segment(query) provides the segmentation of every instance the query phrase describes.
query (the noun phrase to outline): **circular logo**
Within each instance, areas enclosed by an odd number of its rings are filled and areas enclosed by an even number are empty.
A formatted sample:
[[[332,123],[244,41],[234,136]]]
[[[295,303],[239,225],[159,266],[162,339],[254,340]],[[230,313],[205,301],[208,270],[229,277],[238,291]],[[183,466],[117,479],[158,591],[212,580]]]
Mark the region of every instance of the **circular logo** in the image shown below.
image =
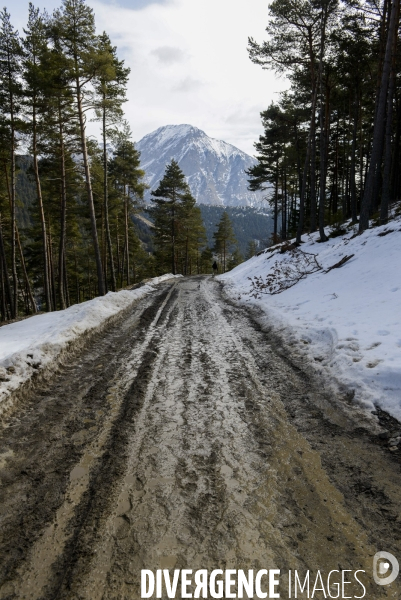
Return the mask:
[[[392,583],[397,577],[399,573],[399,565],[398,561],[390,552],[381,551],[376,553],[373,560],[373,575],[375,583],[379,585],[388,585]]]

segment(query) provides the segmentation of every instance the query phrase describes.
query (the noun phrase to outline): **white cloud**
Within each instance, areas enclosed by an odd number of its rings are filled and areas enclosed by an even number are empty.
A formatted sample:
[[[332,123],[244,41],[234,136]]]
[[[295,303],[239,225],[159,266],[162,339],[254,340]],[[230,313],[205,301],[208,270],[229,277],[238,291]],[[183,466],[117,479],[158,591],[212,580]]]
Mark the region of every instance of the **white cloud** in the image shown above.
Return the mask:
[[[188,93],[189,92],[193,92],[197,90],[200,90],[198,89],[204,85],[201,81],[192,78],[192,77],[188,76],[177,84],[173,86],[173,91],[180,92]]]
[[[175,63],[180,63],[184,61],[186,56],[184,52],[179,48],[171,46],[161,46],[151,51],[151,54],[157,57],[158,61],[161,63],[169,66]]]
[[[251,63],[247,51],[247,38],[251,36],[261,41],[265,38],[265,27],[267,23],[267,0],[249,0],[245,2],[230,0],[173,0],[164,4],[152,4],[140,10],[131,10],[107,5],[97,0],[90,3],[94,7],[98,30],[106,30],[118,48],[118,53],[132,69],[125,109],[136,140],[160,126],[168,124],[190,123],[200,128],[213,137],[220,137],[253,155],[253,143],[262,132],[259,113],[277,96],[276,92],[286,87],[285,81],[279,80],[272,74]]]
[[[118,50],[118,54],[131,68],[128,96],[129,101],[125,105],[126,114],[136,140],[160,126],[168,124],[190,123],[204,130],[207,134],[234,144],[249,153],[253,154],[253,143],[262,132],[259,115],[286,85],[285,80],[279,80],[271,73],[251,63],[247,51],[248,35],[260,41],[265,39],[265,29],[268,17],[266,0],[162,0],[86,0],[94,8],[98,31],[107,31]],[[13,21],[21,33],[28,14],[28,0],[15,0],[11,12]],[[61,4],[61,0],[38,0],[37,6],[51,10]],[[89,126],[93,134],[95,125]]]

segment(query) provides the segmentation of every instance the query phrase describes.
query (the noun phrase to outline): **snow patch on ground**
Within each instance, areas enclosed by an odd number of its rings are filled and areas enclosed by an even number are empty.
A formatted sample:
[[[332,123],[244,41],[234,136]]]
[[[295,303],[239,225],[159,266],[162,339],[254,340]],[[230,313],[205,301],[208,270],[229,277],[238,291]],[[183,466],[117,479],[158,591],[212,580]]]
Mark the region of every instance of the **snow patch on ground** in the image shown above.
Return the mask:
[[[0,328],[0,412],[5,400],[20,386],[32,378],[32,375],[50,367],[70,345],[84,334],[92,333],[103,326],[109,319],[128,307],[134,302],[154,291],[157,284],[181,275],[166,274],[152,279],[141,287],[133,290],[123,290],[115,293],[110,292],[104,296],[79,304],[73,305],[65,310],[33,316],[27,319]]]
[[[258,300],[250,296],[251,284],[250,278],[269,275],[276,265],[288,260],[289,252],[281,254],[279,249],[256,256],[219,278],[226,283],[226,292],[237,302],[263,309],[265,324],[274,327],[298,354],[306,353],[320,372],[331,379],[347,386],[357,403],[372,411],[377,405],[401,421],[401,218],[397,217],[387,225],[370,229],[360,236],[352,237],[357,229],[349,227],[346,235],[329,239],[327,243],[318,243],[319,234],[303,235],[302,251],[315,254],[323,270],[309,275],[294,286],[276,295],[263,294]],[[324,272],[344,257],[355,255],[341,267]]]

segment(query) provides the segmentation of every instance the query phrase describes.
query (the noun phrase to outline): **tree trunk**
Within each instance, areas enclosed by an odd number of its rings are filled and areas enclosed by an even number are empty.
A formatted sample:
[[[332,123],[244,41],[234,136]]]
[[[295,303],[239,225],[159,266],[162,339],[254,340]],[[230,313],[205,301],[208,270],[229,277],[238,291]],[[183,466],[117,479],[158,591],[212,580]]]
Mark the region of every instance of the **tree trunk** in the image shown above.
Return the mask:
[[[172,236],[172,274],[175,275],[176,273],[175,252],[175,195],[173,196],[172,213],[172,220],[171,224],[172,230],[171,234]]]
[[[4,240],[2,230],[1,217],[0,213],[0,247],[2,267],[2,272],[4,276],[5,282],[5,292],[7,297],[7,301],[10,308],[10,312],[12,315],[12,303],[13,301],[8,270],[5,249],[4,244]]]
[[[11,160],[11,196],[10,194],[11,202],[11,267],[13,282],[13,302],[11,306],[11,315],[13,319],[18,316],[18,280],[16,266],[16,248],[15,228],[16,220],[16,192],[15,169],[15,134],[14,111],[14,98],[11,90],[13,85],[11,72],[9,71],[8,75],[10,108],[11,143],[10,162]]]
[[[314,90],[312,96],[311,117],[311,121],[309,131],[303,175],[302,180],[302,185],[299,208],[299,218],[296,236],[296,242],[301,244],[301,238],[303,231],[304,222],[305,202],[305,197],[307,181],[308,169],[310,161],[311,147],[313,126],[313,122],[315,121],[316,104],[317,94],[317,87],[315,83]]]
[[[276,173],[275,191],[274,204],[274,243],[277,243],[278,225],[278,197],[279,175],[279,165],[277,160]]]
[[[121,270],[120,247],[119,230],[119,226],[118,213],[116,216],[116,241],[117,261],[117,278],[121,278]]]
[[[15,137],[14,127],[12,125],[11,140],[12,140],[11,145],[12,146],[11,153],[11,266],[13,282],[13,302],[11,308],[12,319],[18,317],[18,281],[16,265],[16,258],[15,245],[16,247],[15,228],[16,223],[15,198],[16,193],[15,186],[15,155],[14,153]]]
[[[328,104],[327,92],[323,95],[323,64],[325,45],[326,32],[327,14],[327,3],[322,10],[321,35],[320,49],[319,70],[320,102],[320,113],[319,117],[320,127],[320,192],[319,197],[319,227],[320,241],[324,242],[328,240],[324,230],[325,195],[326,181],[326,136]],[[325,101],[323,100],[323,96],[325,97]]]
[[[43,202],[40,178],[39,173],[37,151],[37,140],[36,107],[36,98],[34,99],[33,114],[33,138],[32,142],[33,154],[33,165],[36,188],[37,197],[39,212],[39,216],[41,224],[43,261],[43,273],[44,287],[46,307],[47,311],[52,311],[50,293],[49,277],[48,276],[49,272],[47,254],[47,236]]]
[[[6,304],[5,295],[4,277],[3,270],[2,261],[0,261],[0,266],[1,288],[1,302],[0,306],[1,314],[1,320],[6,322],[7,318],[7,308]]]
[[[128,195],[126,192],[126,188],[124,184],[124,197],[125,217],[125,250],[126,254],[127,276],[127,286],[131,285],[130,284],[130,271],[129,250],[129,243],[128,210]]]
[[[310,172],[310,233],[316,231],[317,215],[316,188],[316,127],[315,118],[311,123],[311,149]]]
[[[58,283],[60,303],[60,309],[66,309],[65,286],[65,278],[64,274],[65,256],[66,234],[66,214],[67,208],[66,185],[65,156],[65,152],[62,126],[61,121],[61,110],[59,104],[59,140],[60,148],[61,192],[60,230],[59,251],[59,258]]]
[[[21,244],[18,230],[16,224],[16,239],[19,251],[21,266],[23,271],[24,279],[26,287],[27,295],[32,308],[32,311],[35,315],[37,312],[36,303],[33,296],[31,287],[28,276],[24,257]]]
[[[359,87],[357,86],[355,90],[353,124],[352,141],[351,154],[350,177],[350,185],[351,207],[351,216],[352,222],[354,225],[357,221],[357,209],[356,186],[356,172],[355,161],[357,137],[357,132],[359,117]]]
[[[77,256],[76,251],[75,244],[73,244],[74,259],[75,267],[75,274],[76,294],[76,302],[80,304],[80,290],[78,272]]]
[[[103,128],[103,159],[104,181],[104,214],[106,233],[108,254],[109,260],[111,280],[111,288],[114,293],[116,290],[116,277],[114,265],[112,244],[109,220],[108,201],[108,180],[107,161],[106,116],[106,111],[103,107],[103,118],[102,122]],[[103,94],[103,99],[105,102],[105,94]]]
[[[48,228],[48,234],[49,238],[47,248],[48,246],[48,253],[49,275],[49,279],[51,283],[51,297],[54,311],[57,309],[56,294],[55,278],[54,269],[53,257],[52,248],[52,241],[51,234],[50,221],[49,219]]]
[[[98,285],[98,294],[102,297],[105,293],[105,289],[99,244],[98,239],[96,221],[90,171],[87,149],[86,140],[85,120],[82,105],[81,90],[79,78],[77,76],[76,83],[77,107],[80,127],[81,147],[83,158],[88,204],[91,226],[92,237],[95,257]],[[76,69],[78,72],[78,68],[76,65]]]
[[[185,254],[185,275],[188,275],[188,267],[189,249],[189,237],[188,232],[186,237]]]
[[[399,16],[399,6],[400,0],[393,0],[391,10],[390,21],[388,30],[385,55],[378,102],[376,118],[375,119],[372,148],[369,166],[361,208],[359,227],[360,234],[369,227],[369,217],[371,208],[374,203],[374,192],[375,180],[379,169],[381,169],[382,158],[383,140],[385,129],[386,104],[388,92],[394,42],[397,32]]]
[[[391,180],[392,150],[392,136],[393,114],[393,106],[395,85],[396,71],[397,36],[394,36],[394,41],[392,59],[392,65],[390,77],[387,101],[386,131],[385,134],[385,154],[384,161],[383,184],[380,212],[380,223],[383,224],[387,223],[388,219],[389,208],[390,200]]]
[[[296,123],[294,124],[295,142],[296,149],[297,163],[298,185],[299,192],[299,196],[301,195],[302,183],[301,159],[298,128]]]
[[[67,269],[66,256],[66,250],[64,253],[64,288],[65,292],[66,306],[68,307],[71,305],[70,298]]]
[[[393,141],[394,153],[392,162],[391,175],[391,191],[390,193],[392,198],[398,198],[400,194],[399,185],[400,177],[398,165],[399,165],[400,148],[401,130],[401,103],[400,99],[397,99],[397,91],[395,88],[396,106],[396,118],[397,122],[395,134],[394,143]]]
[[[32,291],[27,272],[24,258],[21,244],[18,229],[16,221],[15,224],[15,238],[18,246],[21,264],[23,271],[25,283],[27,288],[27,292],[32,309],[33,313],[37,313],[36,303],[33,297]],[[8,196],[9,200],[10,210],[12,210],[12,197],[9,184],[7,169],[5,168],[6,183],[7,187]]]
[[[284,174],[284,188],[283,192],[282,209],[282,229],[281,236],[283,240],[287,240],[287,174],[285,169]]]

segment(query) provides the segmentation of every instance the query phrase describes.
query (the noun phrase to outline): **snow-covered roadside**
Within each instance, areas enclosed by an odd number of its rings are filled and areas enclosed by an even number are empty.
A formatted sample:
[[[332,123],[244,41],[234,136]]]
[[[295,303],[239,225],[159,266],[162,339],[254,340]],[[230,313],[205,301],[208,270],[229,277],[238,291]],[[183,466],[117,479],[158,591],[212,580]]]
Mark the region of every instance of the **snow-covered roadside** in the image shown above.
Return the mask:
[[[301,251],[315,254],[323,269],[308,276],[280,294],[262,294],[257,300],[249,295],[252,287],[250,278],[270,275],[275,267],[291,260],[291,253],[281,254],[279,249],[256,256],[219,278],[225,282],[226,293],[237,302],[261,308],[265,315],[262,319],[266,326],[273,326],[294,350],[307,353],[317,369],[332,381],[345,384],[358,404],[371,410],[377,405],[401,421],[401,218],[397,217],[387,225],[370,229],[360,236],[353,237],[356,230],[349,228],[347,234],[333,238],[323,244],[317,242],[318,234],[304,236]],[[346,256],[355,255],[339,268],[324,272]]]
[[[150,280],[140,288],[129,290],[124,290],[115,293],[110,292],[104,296],[79,304],[73,305],[65,310],[33,316],[27,319],[0,328],[0,415],[9,404],[8,400],[15,391],[30,380],[34,374],[43,373],[56,366],[63,353],[76,344],[82,338],[99,330],[112,318],[146,295],[152,292],[157,284],[182,275],[167,274]]]

